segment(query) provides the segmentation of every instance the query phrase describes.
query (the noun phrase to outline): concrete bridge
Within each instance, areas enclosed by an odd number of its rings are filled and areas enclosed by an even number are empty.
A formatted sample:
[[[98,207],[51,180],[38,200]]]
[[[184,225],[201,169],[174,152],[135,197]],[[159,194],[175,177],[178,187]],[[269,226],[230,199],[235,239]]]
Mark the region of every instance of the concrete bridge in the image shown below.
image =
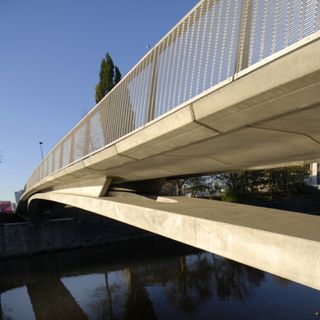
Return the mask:
[[[157,196],[162,183],[168,177],[238,170],[277,167],[285,165],[308,163],[320,159],[320,6],[317,0],[274,0],[270,1],[238,0],[203,0],[155,46],[92,111],[55,146],[35,170],[28,181],[19,208],[20,212],[28,212],[29,218],[39,220],[50,210],[48,203],[64,203],[91,211],[227,257],[315,288],[320,289],[320,239],[319,232],[320,222],[318,217],[204,200]]]

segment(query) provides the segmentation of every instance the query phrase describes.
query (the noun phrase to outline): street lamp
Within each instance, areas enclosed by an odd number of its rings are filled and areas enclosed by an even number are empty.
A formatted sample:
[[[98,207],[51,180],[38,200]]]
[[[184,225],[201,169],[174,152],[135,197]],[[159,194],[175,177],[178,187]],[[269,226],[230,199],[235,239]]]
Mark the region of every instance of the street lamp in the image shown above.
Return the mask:
[[[43,142],[40,141],[39,143],[40,147],[41,157],[43,161],[43,149],[42,148]]]

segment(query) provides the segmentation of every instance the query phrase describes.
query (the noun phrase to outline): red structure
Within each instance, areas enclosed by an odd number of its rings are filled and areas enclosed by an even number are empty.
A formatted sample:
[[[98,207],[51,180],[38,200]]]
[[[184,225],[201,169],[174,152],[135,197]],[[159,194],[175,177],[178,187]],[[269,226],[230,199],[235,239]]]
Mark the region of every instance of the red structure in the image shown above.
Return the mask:
[[[13,213],[13,209],[11,201],[0,201],[0,214],[3,213]]]

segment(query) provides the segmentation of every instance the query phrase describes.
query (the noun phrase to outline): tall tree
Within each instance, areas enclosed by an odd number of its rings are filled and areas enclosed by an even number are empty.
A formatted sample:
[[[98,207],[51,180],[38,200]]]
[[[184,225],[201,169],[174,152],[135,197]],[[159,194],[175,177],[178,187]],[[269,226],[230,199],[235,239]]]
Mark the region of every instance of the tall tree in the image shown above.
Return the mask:
[[[121,80],[121,74],[117,66],[115,66],[111,57],[108,52],[102,61],[101,64],[99,77],[100,77],[99,83],[96,85],[95,96],[96,103],[103,99],[103,98],[107,93],[111,91],[114,86]]]

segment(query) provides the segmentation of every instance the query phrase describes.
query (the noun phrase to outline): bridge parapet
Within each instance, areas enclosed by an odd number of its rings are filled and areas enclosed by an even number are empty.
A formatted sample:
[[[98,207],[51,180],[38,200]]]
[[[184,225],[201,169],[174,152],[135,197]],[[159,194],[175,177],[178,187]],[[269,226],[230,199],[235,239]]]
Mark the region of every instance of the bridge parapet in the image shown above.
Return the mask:
[[[142,127],[149,122],[186,102],[225,80],[235,78],[243,72],[266,60],[302,39],[306,39],[320,29],[320,3],[315,0],[274,0],[268,1],[250,0],[203,0],[187,15],[142,58],[138,63],[106,97],[89,113],[53,148],[32,174],[27,183],[27,191],[44,178],[114,143],[126,135]]]

